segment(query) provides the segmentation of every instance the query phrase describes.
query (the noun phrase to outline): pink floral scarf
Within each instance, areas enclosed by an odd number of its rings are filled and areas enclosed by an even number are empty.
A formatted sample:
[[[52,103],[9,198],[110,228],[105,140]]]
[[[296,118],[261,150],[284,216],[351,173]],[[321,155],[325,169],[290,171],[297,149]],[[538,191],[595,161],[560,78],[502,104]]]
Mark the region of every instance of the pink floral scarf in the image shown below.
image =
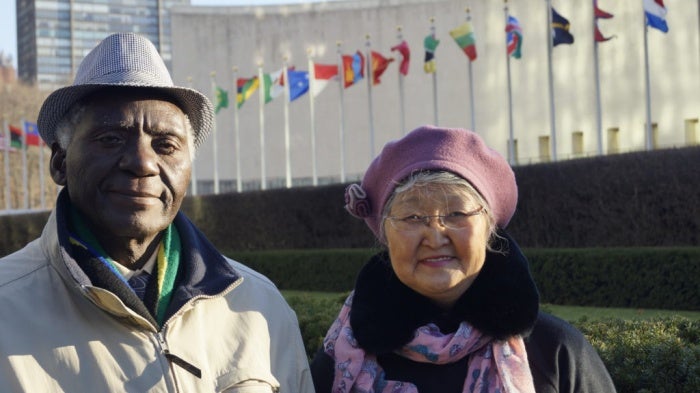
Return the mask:
[[[462,393],[473,392],[529,393],[535,392],[524,343],[520,336],[515,336],[503,341],[493,339],[481,333],[463,321],[455,333],[443,334],[433,323],[417,328],[413,339],[395,353],[414,361],[438,364],[446,364],[454,362],[466,356],[471,356]],[[418,393],[416,386],[407,382],[384,380],[384,373],[375,356],[367,353],[359,347],[354,337],[350,322],[353,292],[345,301],[338,317],[329,330],[324,340],[324,351],[335,360],[335,372],[332,393],[364,392],[389,393]]]

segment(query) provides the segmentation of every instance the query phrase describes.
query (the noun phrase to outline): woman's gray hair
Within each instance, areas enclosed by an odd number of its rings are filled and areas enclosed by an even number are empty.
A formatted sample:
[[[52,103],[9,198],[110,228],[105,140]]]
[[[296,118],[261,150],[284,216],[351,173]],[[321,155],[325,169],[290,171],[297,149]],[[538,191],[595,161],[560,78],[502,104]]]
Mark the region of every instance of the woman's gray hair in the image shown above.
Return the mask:
[[[57,124],[55,133],[58,144],[61,149],[66,150],[71,142],[76,128],[85,114],[88,105],[84,101],[79,101],[74,104]],[[190,158],[194,161],[196,150],[194,144],[195,135],[189,117],[185,114],[185,122],[186,130],[189,136],[188,142],[190,153]]]
[[[413,173],[407,178],[396,186],[384,206],[380,223],[380,232],[385,238],[384,223],[397,197],[407,191],[432,185],[452,186],[460,192],[463,192],[465,197],[472,199],[482,206],[487,217],[488,235],[486,247],[488,251],[501,252],[496,247],[501,239],[497,232],[497,225],[487,202],[475,188],[467,181],[461,177],[447,171],[418,171]]]

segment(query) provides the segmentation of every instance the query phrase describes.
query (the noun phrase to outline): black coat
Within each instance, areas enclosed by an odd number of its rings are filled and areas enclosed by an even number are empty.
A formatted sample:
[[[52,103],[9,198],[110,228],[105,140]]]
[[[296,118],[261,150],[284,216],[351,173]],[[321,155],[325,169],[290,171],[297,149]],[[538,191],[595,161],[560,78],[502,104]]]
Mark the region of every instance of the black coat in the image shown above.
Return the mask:
[[[455,331],[461,321],[466,321],[482,332],[496,338],[503,338],[518,334],[523,335],[536,391],[540,393],[569,392],[615,392],[614,385],[598,354],[579,331],[565,321],[539,311],[539,296],[526,260],[515,242],[502,232],[506,240],[504,253],[488,253],[484,266],[474,282],[449,313],[445,313],[428,299],[402,284],[392,271],[386,251],[376,255],[364,266],[357,279],[350,320],[356,340],[366,352],[375,354],[386,375],[386,379],[410,382],[416,385],[420,393],[438,393],[462,392],[468,366],[469,356],[453,363],[442,365],[420,363],[401,357],[393,352],[412,339],[415,329],[430,322],[437,324],[443,332]],[[334,361],[322,348],[312,361],[311,370],[317,393],[330,392],[334,375]]]

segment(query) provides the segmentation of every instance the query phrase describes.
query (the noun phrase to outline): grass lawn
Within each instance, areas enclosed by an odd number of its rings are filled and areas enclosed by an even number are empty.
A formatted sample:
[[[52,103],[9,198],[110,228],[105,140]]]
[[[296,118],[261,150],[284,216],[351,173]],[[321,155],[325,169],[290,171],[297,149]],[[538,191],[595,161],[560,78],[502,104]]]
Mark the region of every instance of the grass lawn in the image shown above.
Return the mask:
[[[622,308],[587,307],[575,306],[567,306],[547,304],[542,304],[542,310],[548,312],[568,321],[573,322],[584,318],[589,321],[606,319],[643,320],[666,317],[679,316],[694,320],[700,320],[700,312],[667,310]],[[286,299],[292,297],[307,298],[319,300],[325,302],[337,301],[339,311],[342,300],[348,293],[309,292],[303,291],[290,291],[286,290],[282,292]]]

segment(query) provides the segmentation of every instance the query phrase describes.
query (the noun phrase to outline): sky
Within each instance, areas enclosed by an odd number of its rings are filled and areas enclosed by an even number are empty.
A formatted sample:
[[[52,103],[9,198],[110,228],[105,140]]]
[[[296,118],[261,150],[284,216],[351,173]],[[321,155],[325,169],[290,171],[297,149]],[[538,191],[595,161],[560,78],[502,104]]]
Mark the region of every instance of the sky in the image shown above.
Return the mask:
[[[9,54],[12,58],[16,70],[17,64],[16,29],[16,0],[0,0],[0,10],[4,10],[0,15],[0,49],[5,55]],[[278,4],[303,3],[323,1],[324,0],[191,0],[191,5],[255,5]]]

